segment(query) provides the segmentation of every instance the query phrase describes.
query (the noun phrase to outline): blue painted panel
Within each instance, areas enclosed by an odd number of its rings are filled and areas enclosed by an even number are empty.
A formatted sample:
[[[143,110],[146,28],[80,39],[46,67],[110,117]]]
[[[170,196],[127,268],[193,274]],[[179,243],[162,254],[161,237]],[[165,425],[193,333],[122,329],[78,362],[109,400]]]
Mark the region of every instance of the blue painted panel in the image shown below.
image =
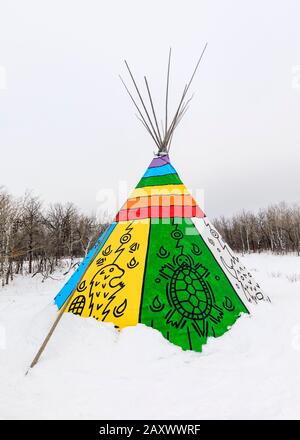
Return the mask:
[[[148,168],[146,172],[143,177],[143,178],[148,177],[152,177],[165,175],[170,174],[177,174],[176,170],[175,170],[171,164],[167,164],[159,167],[149,168]]]
[[[58,306],[59,310],[72,292],[73,292],[88,266],[95,256],[96,257],[107,240],[117,223],[114,222],[106,229],[97,241],[93,248],[89,252],[82,262],[70,278],[57,295],[54,300],[55,304]]]

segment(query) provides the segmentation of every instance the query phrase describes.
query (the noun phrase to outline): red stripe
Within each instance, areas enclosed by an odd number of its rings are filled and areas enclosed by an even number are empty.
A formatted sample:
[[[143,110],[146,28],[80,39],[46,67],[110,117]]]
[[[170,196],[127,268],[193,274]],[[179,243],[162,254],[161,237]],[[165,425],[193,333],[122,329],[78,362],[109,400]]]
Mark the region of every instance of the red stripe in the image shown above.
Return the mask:
[[[121,210],[142,208],[150,206],[185,206],[183,205],[190,206],[196,206],[196,203],[192,196],[183,194],[181,195],[177,195],[171,194],[173,195],[159,195],[145,196],[137,197],[132,199],[128,199],[126,203],[122,206]]]
[[[149,207],[125,210],[120,210],[116,217],[116,221],[122,221],[142,219],[149,218],[168,218],[180,217],[178,218],[187,217],[204,217],[205,215],[203,211],[197,206],[153,206]]]

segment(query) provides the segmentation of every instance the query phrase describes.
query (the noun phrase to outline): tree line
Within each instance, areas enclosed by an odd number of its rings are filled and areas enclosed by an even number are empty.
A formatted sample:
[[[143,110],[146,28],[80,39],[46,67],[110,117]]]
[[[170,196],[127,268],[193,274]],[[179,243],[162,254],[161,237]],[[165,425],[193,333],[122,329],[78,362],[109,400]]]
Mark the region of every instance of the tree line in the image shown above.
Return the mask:
[[[39,197],[26,193],[22,198],[15,198],[4,189],[0,187],[0,282],[3,287],[13,279],[14,275],[28,273],[34,275],[41,273],[45,278],[51,275],[57,267],[61,265],[62,261],[68,260],[68,271],[78,264],[78,257],[84,257],[94,244],[107,225],[103,222],[97,220],[96,216],[89,216],[80,212],[76,206],[71,203],[58,203],[45,207]]]
[[[0,187],[0,282],[3,287],[13,279],[14,275],[28,273],[33,276],[39,273],[45,278],[51,276],[57,267],[68,264],[67,271],[71,270],[78,264],[79,259],[85,256],[95,243],[108,224],[92,215],[85,215],[72,203],[58,203],[45,207],[40,198],[28,192],[22,198],[15,198],[4,189]],[[243,211],[229,218],[222,217],[215,219],[213,223],[224,239],[235,251],[244,253],[270,251],[279,254],[295,252],[300,256],[300,205],[294,205],[290,206],[283,202],[271,206],[256,213]]]
[[[222,217],[215,219],[214,224],[216,228],[225,240],[235,251],[244,253],[270,251],[277,254],[284,254],[290,252],[294,252],[300,255],[300,206],[297,204],[291,205],[281,202],[282,203],[272,205],[265,209],[261,209],[256,213],[243,211],[240,213],[229,218]]]

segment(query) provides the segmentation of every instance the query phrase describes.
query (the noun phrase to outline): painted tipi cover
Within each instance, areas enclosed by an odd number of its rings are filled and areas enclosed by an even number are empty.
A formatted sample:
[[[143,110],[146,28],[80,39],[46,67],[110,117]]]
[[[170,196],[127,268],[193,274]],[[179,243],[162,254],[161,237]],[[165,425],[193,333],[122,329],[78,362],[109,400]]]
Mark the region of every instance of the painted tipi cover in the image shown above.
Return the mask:
[[[113,323],[119,329],[141,323],[159,330],[169,341],[186,349],[200,351],[209,337],[218,337],[225,333],[242,313],[249,313],[251,306],[263,300],[267,300],[256,281],[214,228],[179,177],[167,154],[153,159],[144,175],[112,223],[102,235],[76,271],[55,298],[55,302],[60,310],[65,305],[65,311],[84,317],[92,317],[100,321]]]
[[[134,92],[122,81],[138,113],[138,117],[158,148],[158,152],[133,192],[112,223],[102,235],[76,271],[55,298],[55,302],[62,313],[67,312],[105,322],[111,322],[119,329],[141,323],[160,331],[169,341],[186,349],[200,351],[209,337],[218,337],[225,333],[242,313],[249,313],[252,305],[267,299],[250,273],[216,231],[181,180],[169,159],[169,151],[174,132],[185,113],[192,97],[188,96],[189,89],[206,48],[206,44],[189,81],[185,85],[180,101],[173,117],[169,119],[168,104],[171,52],[171,48],[169,52],[166,87],[164,122],[159,126],[148,81],[144,76],[148,101],[148,107],[126,60],[125,65],[130,76]]]

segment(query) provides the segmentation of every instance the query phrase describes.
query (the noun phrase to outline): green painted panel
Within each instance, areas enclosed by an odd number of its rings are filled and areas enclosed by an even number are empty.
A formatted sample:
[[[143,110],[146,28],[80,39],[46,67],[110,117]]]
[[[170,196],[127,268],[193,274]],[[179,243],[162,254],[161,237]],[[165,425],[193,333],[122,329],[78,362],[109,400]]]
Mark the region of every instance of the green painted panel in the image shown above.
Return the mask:
[[[149,243],[140,316],[140,322],[159,330],[169,340],[185,349],[200,351],[209,336],[221,336],[236,320],[241,312],[248,313],[246,308],[190,219],[160,219],[151,224]]]
[[[182,182],[180,178],[179,178],[177,174],[169,174],[167,175],[159,176],[142,178],[136,187],[137,188],[149,186],[157,186],[175,184],[182,184]]]

